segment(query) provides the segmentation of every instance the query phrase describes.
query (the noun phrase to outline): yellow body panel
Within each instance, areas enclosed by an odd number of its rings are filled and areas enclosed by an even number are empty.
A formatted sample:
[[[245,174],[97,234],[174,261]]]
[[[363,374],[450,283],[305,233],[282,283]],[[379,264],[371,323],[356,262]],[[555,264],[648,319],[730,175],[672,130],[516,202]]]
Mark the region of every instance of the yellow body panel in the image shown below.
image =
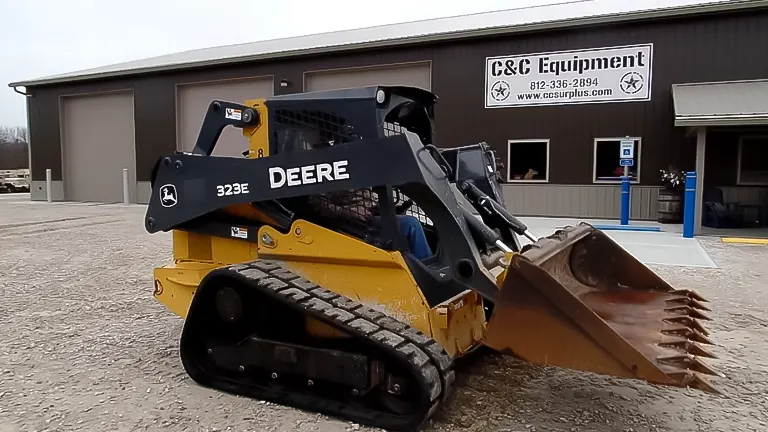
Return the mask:
[[[200,282],[208,272],[222,266],[229,265],[252,260],[257,258],[257,248],[255,244],[239,239],[230,239],[210,236],[178,230],[173,230],[173,252],[174,264],[154,269],[155,287],[154,297],[173,312],[184,319],[195,291]]]
[[[438,305],[429,311],[434,333],[433,338],[452,356],[461,356],[480,344],[484,338],[486,326],[484,308],[482,299],[477,293],[468,290]]]
[[[184,261],[167,266],[154,269],[155,286],[154,297],[168,308],[173,313],[185,319],[195,292],[200,281],[206,274],[218,266],[207,263],[188,261]]]
[[[259,259],[281,260],[294,272],[319,285],[360,302],[406,323],[438,341],[450,355],[462,355],[481,342],[484,333],[485,321],[482,300],[475,292],[467,291],[431,309],[399,252],[384,251],[352,237],[323,228],[306,221],[296,221],[288,234],[283,234],[268,225],[260,229],[258,243],[178,231],[173,231],[174,263],[154,270],[155,282],[155,298],[174,313],[184,318],[199,283],[208,272],[222,266]],[[326,337],[338,337],[338,333],[318,322],[309,321],[307,325],[313,335]]]
[[[411,275],[400,253],[381,250],[349,236],[325,229],[305,221],[296,221],[288,234],[283,234],[268,225],[262,228],[259,235],[259,257],[283,261],[292,271],[325,288],[360,302],[406,323],[428,335],[433,333],[429,318],[429,306]]]
[[[266,107],[264,99],[245,100],[244,105],[251,107],[257,112],[259,121],[256,125],[243,128],[243,135],[248,139],[249,145],[249,158],[256,158],[269,156],[269,149],[268,128],[263,126],[268,124],[268,111]]]

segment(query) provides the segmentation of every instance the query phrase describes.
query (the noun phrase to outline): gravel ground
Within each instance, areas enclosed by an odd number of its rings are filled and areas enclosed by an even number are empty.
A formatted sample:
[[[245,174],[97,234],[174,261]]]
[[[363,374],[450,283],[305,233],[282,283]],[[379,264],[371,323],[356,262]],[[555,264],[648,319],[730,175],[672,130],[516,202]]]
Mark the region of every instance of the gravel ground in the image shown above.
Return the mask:
[[[152,299],[151,269],[168,261],[171,246],[169,234],[147,235],[142,226],[144,207],[138,206],[29,203],[26,198],[0,195],[0,431],[143,431],[147,430],[192,431],[341,431],[370,429],[310,413],[220,393],[197,386],[187,378],[177,358],[177,341],[182,322]],[[768,246],[726,245],[711,237],[700,240],[720,269],[700,269],[653,266],[654,270],[676,286],[696,289],[711,301],[713,322],[707,323],[717,346],[712,349],[721,358],[709,362],[728,377],[716,380],[724,395],[715,396],[692,390],[660,388],[642,383],[529,365],[507,358],[487,355],[462,365],[458,393],[426,430],[437,431],[763,431],[768,430],[768,318],[768,274],[758,266],[768,262]]]

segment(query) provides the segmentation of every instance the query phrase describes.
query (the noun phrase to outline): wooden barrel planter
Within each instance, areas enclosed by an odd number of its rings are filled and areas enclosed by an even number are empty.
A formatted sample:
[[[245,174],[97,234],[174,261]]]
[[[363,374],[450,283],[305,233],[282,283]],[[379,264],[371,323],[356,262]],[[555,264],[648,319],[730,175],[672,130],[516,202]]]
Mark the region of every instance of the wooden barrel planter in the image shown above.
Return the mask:
[[[683,203],[683,197],[682,193],[678,191],[661,189],[659,192],[657,203],[658,207],[657,208],[658,214],[657,221],[661,223],[682,223]]]

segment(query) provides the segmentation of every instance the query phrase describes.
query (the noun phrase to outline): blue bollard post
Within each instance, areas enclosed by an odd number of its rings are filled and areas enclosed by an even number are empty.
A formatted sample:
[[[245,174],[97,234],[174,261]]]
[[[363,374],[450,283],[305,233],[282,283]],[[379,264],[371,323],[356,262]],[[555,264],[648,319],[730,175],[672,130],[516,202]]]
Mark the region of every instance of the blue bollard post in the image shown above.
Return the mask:
[[[695,220],[696,176],[696,172],[687,172],[686,175],[685,184],[683,218],[683,237],[688,238],[693,238],[694,234]]]
[[[622,176],[621,191],[621,218],[620,225],[628,225],[629,221],[630,205],[630,181],[628,176]]]

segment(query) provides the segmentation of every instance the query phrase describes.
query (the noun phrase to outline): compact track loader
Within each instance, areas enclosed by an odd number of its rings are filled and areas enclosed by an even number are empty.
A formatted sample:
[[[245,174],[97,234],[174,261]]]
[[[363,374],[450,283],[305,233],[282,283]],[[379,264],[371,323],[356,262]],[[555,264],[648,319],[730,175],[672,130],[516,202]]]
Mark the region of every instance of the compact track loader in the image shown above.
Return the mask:
[[[714,357],[701,346],[711,343],[699,321],[706,318],[704,300],[693,292],[674,289],[601,232],[586,224],[569,227],[540,240],[507,211],[498,181],[495,155],[485,143],[447,149],[436,148],[433,126],[436,95],[418,88],[376,86],[332,91],[301,93],[243,102],[213,101],[208,108],[194,150],[161,157],[152,172],[152,195],[144,222],[148,232],[172,231],[174,262],[154,270],[154,297],[185,320],[180,340],[180,359],[188,375],[200,385],[392,430],[417,430],[451,393],[455,380],[454,360],[483,345],[529,362],[642,380],[658,384],[716,391],[702,376],[718,374],[698,358]],[[419,219],[433,255],[417,259],[399,222],[405,215]],[[244,157],[219,157],[211,155],[223,129],[228,126],[242,129]]]

